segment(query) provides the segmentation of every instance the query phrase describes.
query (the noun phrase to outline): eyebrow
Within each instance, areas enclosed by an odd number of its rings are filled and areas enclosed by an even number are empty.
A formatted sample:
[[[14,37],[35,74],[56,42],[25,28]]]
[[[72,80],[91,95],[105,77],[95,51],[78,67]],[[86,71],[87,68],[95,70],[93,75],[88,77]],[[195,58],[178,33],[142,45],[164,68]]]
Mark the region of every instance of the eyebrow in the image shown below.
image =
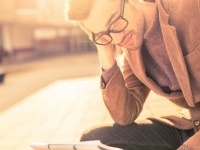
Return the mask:
[[[105,25],[108,26],[109,26],[110,22],[111,22],[118,12],[116,10],[116,12],[112,14],[108,21],[107,21]]]
[[[116,15],[118,13],[118,11],[115,12],[111,16],[108,21],[106,22],[105,27],[109,26],[110,24],[113,19]],[[102,33],[102,31],[94,33],[94,32],[90,31],[91,32],[95,34],[99,34]],[[83,23],[81,23],[84,26],[84,28],[89,31],[85,26]],[[104,31],[103,32],[104,32]]]
[[[109,26],[114,17],[116,16],[117,13],[118,13],[117,11],[113,13],[107,22],[105,23],[105,27]],[[99,34],[102,33],[102,31],[93,34]],[[104,31],[103,32],[104,32]]]

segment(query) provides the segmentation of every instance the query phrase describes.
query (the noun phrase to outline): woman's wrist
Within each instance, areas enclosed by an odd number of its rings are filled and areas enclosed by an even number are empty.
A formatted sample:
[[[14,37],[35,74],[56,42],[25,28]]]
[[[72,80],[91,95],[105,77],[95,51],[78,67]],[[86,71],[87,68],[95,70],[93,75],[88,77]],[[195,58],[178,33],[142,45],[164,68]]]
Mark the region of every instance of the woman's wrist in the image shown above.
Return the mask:
[[[107,70],[111,68],[114,64],[115,62],[114,47],[113,45],[110,45],[106,46],[97,46],[99,59],[100,63],[101,66],[103,70]]]

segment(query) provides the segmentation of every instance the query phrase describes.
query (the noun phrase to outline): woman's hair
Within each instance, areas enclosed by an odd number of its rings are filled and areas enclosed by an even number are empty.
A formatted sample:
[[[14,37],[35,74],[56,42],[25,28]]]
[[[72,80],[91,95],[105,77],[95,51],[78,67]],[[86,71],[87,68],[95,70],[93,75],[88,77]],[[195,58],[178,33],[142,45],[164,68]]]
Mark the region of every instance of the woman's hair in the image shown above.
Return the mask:
[[[96,0],[66,0],[66,16],[69,20],[80,21],[86,19],[88,16],[92,7]],[[137,2],[142,0],[126,0],[126,2],[135,3],[133,2]],[[154,0],[145,0],[148,1],[156,1]]]
[[[66,13],[67,17],[69,20],[73,20],[77,21],[84,20],[88,16],[92,6],[95,0],[66,0]]]

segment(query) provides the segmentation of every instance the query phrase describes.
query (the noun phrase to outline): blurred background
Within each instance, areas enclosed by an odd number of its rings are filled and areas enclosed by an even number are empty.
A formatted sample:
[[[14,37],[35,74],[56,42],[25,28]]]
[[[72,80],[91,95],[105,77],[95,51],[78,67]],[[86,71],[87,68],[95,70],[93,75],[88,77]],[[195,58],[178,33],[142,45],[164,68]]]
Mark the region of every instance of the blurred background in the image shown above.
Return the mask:
[[[0,3],[0,60],[2,63],[9,61],[10,56],[14,59],[25,59],[21,57],[25,57],[28,58],[28,55],[30,55],[29,57],[39,56],[64,53],[68,52],[69,53],[79,52],[90,51],[94,48],[83,32],[74,24],[65,20],[64,8],[65,6],[65,0],[26,0],[28,1],[20,0],[7,0],[5,1],[1,0]]]
[[[99,65],[95,46],[90,42],[85,34],[74,23],[66,21],[64,12],[65,6],[65,0],[0,0],[0,150],[31,150],[30,143],[37,141],[41,142],[64,143],[78,141],[82,133],[85,129],[95,125],[112,122],[104,105],[102,100],[99,88]]]

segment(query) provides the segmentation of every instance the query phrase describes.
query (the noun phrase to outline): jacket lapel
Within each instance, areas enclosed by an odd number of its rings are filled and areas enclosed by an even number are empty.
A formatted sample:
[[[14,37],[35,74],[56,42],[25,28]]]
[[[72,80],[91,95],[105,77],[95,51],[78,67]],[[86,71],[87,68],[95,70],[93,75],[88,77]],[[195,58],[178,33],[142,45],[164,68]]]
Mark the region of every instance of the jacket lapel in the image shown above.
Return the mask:
[[[176,32],[176,28],[172,26],[170,26],[168,22],[169,16],[165,11],[162,5],[161,4],[161,0],[156,0],[158,6],[160,22],[162,32],[167,52],[176,76],[182,90],[184,96],[189,106],[194,106],[194,104],[191,89],[189,80],[189,76],[187,70],[182,52]]]
[[[145,67],[143,62],[143,58],[141,52],[141,50],[140,49],[136,50],[129,50],[125,48],[123,48],[124,53],[125,51],[126,58],[127,58],[129,63],[132,70],[139,80],[143,82],[148,88],[156,92],[157,93],[159,93],[166,96],[167,98],[168,94],[165,94],[160,87],[155,84],[155,82],[154,82],[148,77],[147,76],[145,71]]]

